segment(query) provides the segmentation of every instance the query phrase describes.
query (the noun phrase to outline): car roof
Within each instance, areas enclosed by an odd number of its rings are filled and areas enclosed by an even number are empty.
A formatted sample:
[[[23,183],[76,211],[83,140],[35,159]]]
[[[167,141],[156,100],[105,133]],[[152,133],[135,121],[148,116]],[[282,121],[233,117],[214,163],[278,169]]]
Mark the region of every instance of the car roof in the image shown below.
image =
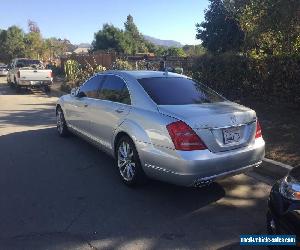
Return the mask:
[[[179,74],[170,72],[160,71],[141,70],[110,70],[112,71],[107,71],[107,73],[113,73],[121,75],[127,75],[132,77],[136,79],[148,78],[159,77],[179,77],[186,78],[186,76]],[[105,75],[105,72],[104,73]]]

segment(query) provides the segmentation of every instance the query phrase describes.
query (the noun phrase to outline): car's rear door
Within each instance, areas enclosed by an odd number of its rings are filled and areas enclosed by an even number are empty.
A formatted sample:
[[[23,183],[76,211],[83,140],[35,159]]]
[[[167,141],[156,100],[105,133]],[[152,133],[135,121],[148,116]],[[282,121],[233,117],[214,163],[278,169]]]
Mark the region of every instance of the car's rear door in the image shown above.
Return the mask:
[[[93,101],[89,108],[90,113],[91,117],[91,128],[90,133],[107,149],[111,149],[112,145],[112,140],[114,131],[125,118],[128,114],[131,108],[131,104],[129,91],[124,80],[118,76],[111,74],[105,76],[101,87],[99,90],[99,99]]]

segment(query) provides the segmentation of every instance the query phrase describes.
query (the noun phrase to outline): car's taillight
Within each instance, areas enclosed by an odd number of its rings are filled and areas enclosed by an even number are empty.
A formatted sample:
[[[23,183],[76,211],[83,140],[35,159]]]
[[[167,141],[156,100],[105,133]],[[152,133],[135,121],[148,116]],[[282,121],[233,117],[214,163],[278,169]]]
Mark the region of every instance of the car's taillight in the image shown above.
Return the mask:
[[[49,78],[53,78],[53,72],[51,70],[48,74]]]
[[[20,78],[20,71],[18,71],[17,74],[17,78]]]
[[[262,137],[262,132],[260,124],[258,120],[257,119],[256,126],[256,131],[255,138],[259,138]]]
[[[204,144],[200,138],[191,127],[190,127],[185,123],[181,121],[177,121],[167,125],[167,129],[174,144],[175,148],[175,149],[180,150],[186,151],[197,150],[202,150],[207,149],[206,145]]]

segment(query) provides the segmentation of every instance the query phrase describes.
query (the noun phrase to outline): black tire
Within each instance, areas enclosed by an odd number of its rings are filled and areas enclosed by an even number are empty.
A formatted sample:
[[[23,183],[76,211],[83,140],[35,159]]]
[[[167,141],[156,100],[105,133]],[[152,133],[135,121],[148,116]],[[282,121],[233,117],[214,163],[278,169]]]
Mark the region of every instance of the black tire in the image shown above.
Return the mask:
[[[8,76],[7,77],[7,83],[10,87],[11,86],[11,82]]]
[[[15,84],[14,85],[17,93],[20,93],[21,91],[21,87],[19,85]]]
[[[274,222],[271,214],[268,210],[266,217],[267,229],[267,233],[273,235],[271,234],[276,234],[276,229],[275,229],[273,225],[273,227],[271,226]]]
[[[50,86],[46,86],[48,85],[44,86],[44,92],[46,93],[50,93],[51,91],[51,90]]]
[[[145,183],[147,179],[142,167],[141,164],[138,154],[138,153],[134,144],[130,137],[126,136],[123,136],[118,140],[115,152],[116,165],[120,175],[122,181],[127,185],[133,187],[140,185],[145,184]],[[122,150],[124,153],[124,144],[129,146],[130,148],[127,150],[126,155],[122,155]],[[128,168],[132,170],[128,170],[128,169]],[[127,162],[128,164],[124,163]],[[126,160],[123,159],[126,158]],[[125,164],[120,164],[123,163]]]
[[[59,135],[62,137],[64,137],[68,136],[69,133],[68,128],[66,124],[65,117],[64,119],[64,114],[61,108],[59,106],[56,111],[57,130]]]
[[[15,84],[12,80],[11,82],[10,76],[9,78],[7,78],[8,85],[12,88],[15,88]]]

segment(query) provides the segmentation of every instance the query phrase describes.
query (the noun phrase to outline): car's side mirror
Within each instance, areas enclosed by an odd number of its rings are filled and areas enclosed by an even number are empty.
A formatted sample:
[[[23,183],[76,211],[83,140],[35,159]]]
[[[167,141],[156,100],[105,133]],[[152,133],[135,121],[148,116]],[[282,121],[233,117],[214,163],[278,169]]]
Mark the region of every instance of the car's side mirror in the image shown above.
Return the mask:
[[[72,88],[70,93],[71,95],[71,96],[75,97],[77,93],[78,88]]]

